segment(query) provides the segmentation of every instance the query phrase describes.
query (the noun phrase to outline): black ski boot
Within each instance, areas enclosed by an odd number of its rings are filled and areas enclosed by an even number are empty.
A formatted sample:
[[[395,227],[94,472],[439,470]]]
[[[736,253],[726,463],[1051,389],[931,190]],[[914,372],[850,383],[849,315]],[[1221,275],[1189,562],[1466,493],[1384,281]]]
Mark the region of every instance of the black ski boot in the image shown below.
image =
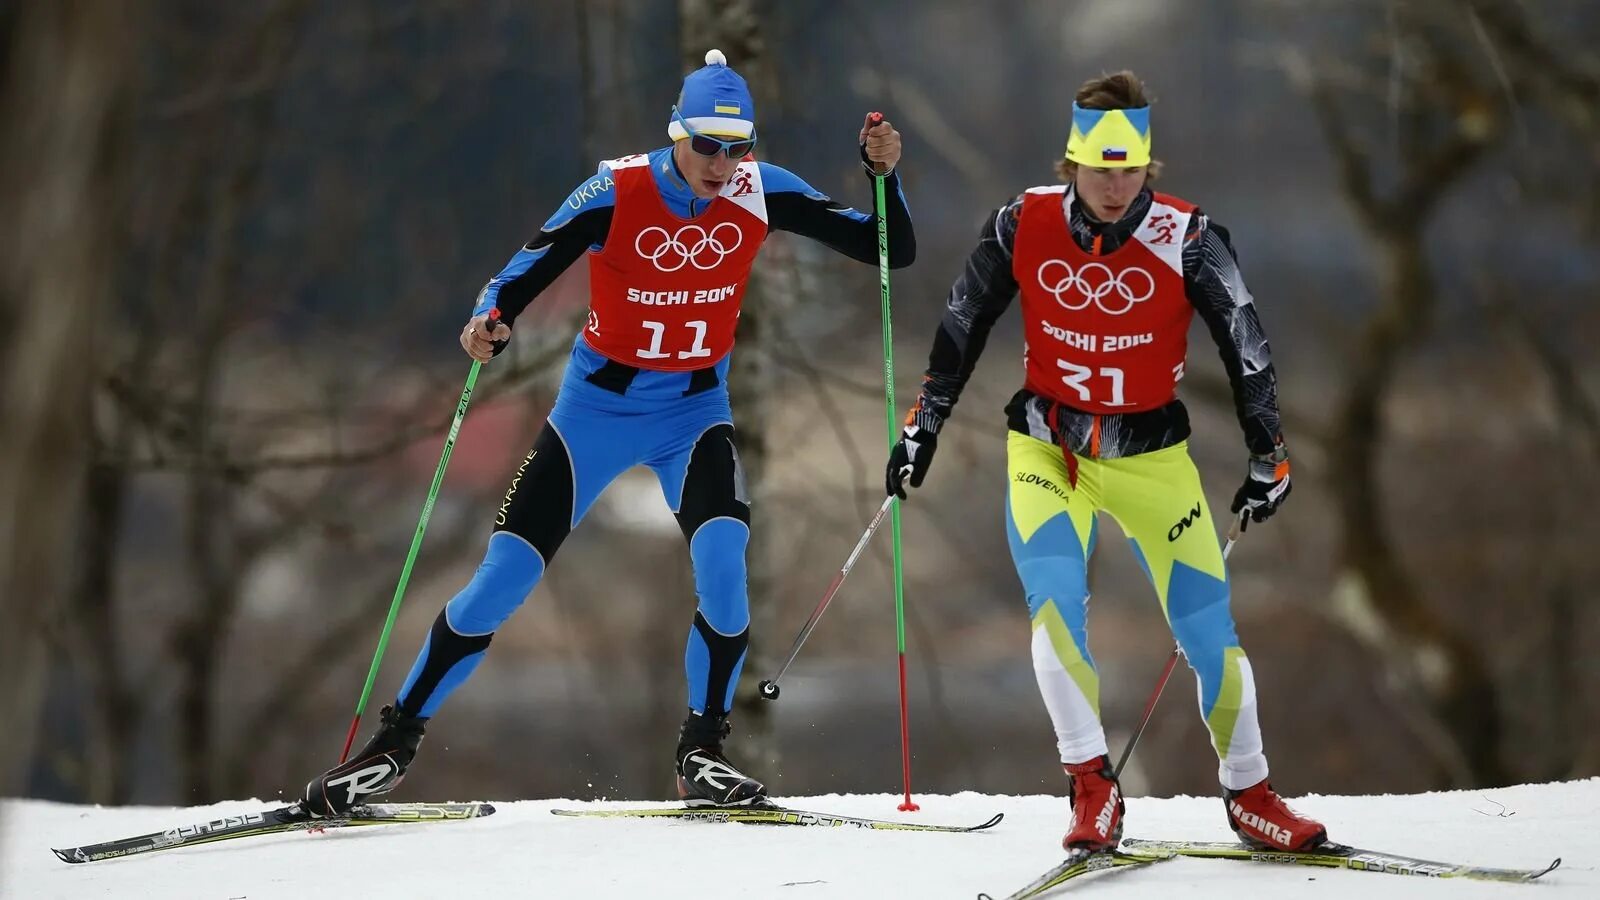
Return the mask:
[[[726,715],[709,716],[691,712],[683,724],[676,753],[676,765],[680,798],[689,807],[748,806],[765,804],[767,797],[766,785],[738,771],[723,754],[723,739],[731,732]]]
[[[335,816],[349,812],[351,808],[397,786],[415,755],[422,739],[428,719],[406,715],[392,706],[385,706],[380,713],[381,726],[367,744],[344,763],[324,773],[307,784],[303,808],[314,817]]]

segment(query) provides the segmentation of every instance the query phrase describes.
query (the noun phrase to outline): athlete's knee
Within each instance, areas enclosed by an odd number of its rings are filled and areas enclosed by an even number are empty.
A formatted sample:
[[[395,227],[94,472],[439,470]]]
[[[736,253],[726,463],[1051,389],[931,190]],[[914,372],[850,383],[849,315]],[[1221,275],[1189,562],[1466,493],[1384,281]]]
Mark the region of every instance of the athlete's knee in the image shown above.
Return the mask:
[[[1238,646],[1238,638],[1225,590],[1220,595],[1208,598],[1204,602],[1191,606],[1170,618],[1170,627],[1179,645],[1194,666],[1200,669],[1219,662],[1227,648]]]
[[[1088,642],[1086,596],[1065,602],[1053,597],[1041,597],[1036,600],[1030,595],[1030,620],[1034,633],[1033,648],[1036,668],[1046,662],[1044,656],[1052,656],[1062,665],[1069,665],[1080,659],[1092,669],[1094,665]]]
[[[498,532],[491,536],[485,557],[471,581],[446,606],[445,614],[451,629],[462,635],[479,635],[492,633],[522,604],[537,584],[546,565],[540,553],[518,535]]]
[[[1056,556],[1039,556],[1017,561],[1017,570],[1026,594],[1030,616],[1037,616],[1046,601],[1054,600],[1064,618],[1070,623],[1075,619],[1081,622],[1087,597],[1086,567],[1080,557],[1054,555]]]
[[[748,526],[734,519],[715,519],[701,526],[691,538],[690,549],[701,612],[709,623],[721,634],[737,634],[748,626],[749,618],[745,554],[749,536]]]
[[[1036,626],[1043,619],[1055,620],[1066,626],[1073,634],[1081,639],[1086,634],[1088,595],[1081,593],[1071,595],[1045,594],[1029,593],[1030,619]]]
[[[709,624],[722,634],[735,634],[747,629],[749,621],[747,586],[747,571],[745,555],[749,537],[748,525],[735,519],[719,518],[704,523],[690,538],[690,548],[700,609]]]

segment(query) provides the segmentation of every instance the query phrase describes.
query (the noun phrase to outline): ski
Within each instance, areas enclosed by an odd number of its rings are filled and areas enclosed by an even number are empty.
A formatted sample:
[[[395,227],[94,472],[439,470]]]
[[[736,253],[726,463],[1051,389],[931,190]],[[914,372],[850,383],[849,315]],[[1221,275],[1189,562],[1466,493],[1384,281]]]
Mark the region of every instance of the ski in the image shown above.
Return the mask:
[[[52,852],[64,862],[71,864],[85,863],[225,840],[296,831],[359,826],[439,822],[475,818],[494,814],[494,806],[485,802],[463,803],[424,803],[368,804],[355,807],[345,816],[315,818],[304,812],[298,804],[235,815],[117,840],[65,849],[52,848]]]
[[[662,818],[678,820],[788,826],[856,827],[868,829],[931,832],[974,832],[991,828],[1003,820],[1003,814],[997,814],[983,823],[965,826],[873,819],[793,809],[772,805],[741,807],[646,807],[619,809],[596,809],[592,810],[552,809],[552,813],[560,816],[594,818]]]
[[[1116,868],[1142,866],[1174,858],[1177,854],[1168,850],[1159,850],[1131,852],[1118,851],[1106,852],[1090,852],[1075,850],[1062,862],[1045,873],[1033,882],[1008,896],[1005,900],[1027,900],[1038,896],[1077,877]],[[995,900],[990,894],[979,893],[978,900]]]
[[[1397,854],[1376,852],[1340,844],[1328,843],[1308,852],[1292,852],[1254,849],[1237,843],[1126,839],[1123,848],[1139,851],[1165,851],[1184,856],[1268,862],[1338,868],[1402,875],[1514,882],[1532,881],[1557,868],[1561,862],[1560,857],[1540,869],[1501,869],[1432,861]]]

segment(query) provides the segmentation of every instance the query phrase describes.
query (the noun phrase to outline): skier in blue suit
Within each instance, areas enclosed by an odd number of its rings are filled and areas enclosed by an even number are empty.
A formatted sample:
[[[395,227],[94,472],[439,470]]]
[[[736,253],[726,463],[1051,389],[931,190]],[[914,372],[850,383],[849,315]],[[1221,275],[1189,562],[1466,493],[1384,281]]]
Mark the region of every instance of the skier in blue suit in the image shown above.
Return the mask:
[[[360,752],[308,783],[303,804],[312,815],[335,815],[395,786],[411,763],[430,719],[482,661],[495,632],[534,590],[560,546],[607,484],[625,470],[641,463],[653,469],[689,546],[698,601],[685,652],[688,709],[674,756],[680,795],[689,805],[744,805],[765,801],[766,787],[731,764],[723,750],[729,712],[748,644],[749,620],[745,559],[751,514],[733,431],[726,381],[739,307],[754,258],[769,230],[783,230],[810,237],[862,263],[878,261],[875,218],[837,203],[782,167],[752,159],[756,136],[753,100],[744,81],[714,49],[703,67],[687,76],[668,122],[669,147],[606,161],[566,199],[540,230],[483,289],[460,340],[468,355],[486,363],[510,340],[518,314],[580,256],[588,256],[592,283],[589,317],[574,344],[554,410],[511,481],[477,574],[441,611],[395,701],[383,709],[380,728]],[[886,172],[889,265],[903,268],[915,257],[914,232],[896,172],[901,138],[889,122],[869,119],[857,137],[867,172]]]

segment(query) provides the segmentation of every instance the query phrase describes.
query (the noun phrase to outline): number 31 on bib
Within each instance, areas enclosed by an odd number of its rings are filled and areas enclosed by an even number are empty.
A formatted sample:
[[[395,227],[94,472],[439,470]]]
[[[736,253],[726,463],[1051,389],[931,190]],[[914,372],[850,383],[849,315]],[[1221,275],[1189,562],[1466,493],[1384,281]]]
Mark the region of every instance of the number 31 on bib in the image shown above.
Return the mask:
[[[1135,405],[1125,401],[1124,391],[1125,375],[1121,368],[1103,367],[1098,370],[1098,374],[1104,381],[1110,399],[1103,399],[1104,393],[1097,397],[1088,382],[1096,375],[1095,369],[1058,359],[1057,366],[1067,372],[1062,377],[1063,383],[1076,392],[1080,400],[1086,403],[1097,402],[1103,405],[1115,407]],[[1184,363],[1180,362],[1172,368],[1174,385],[1184,376]]]

